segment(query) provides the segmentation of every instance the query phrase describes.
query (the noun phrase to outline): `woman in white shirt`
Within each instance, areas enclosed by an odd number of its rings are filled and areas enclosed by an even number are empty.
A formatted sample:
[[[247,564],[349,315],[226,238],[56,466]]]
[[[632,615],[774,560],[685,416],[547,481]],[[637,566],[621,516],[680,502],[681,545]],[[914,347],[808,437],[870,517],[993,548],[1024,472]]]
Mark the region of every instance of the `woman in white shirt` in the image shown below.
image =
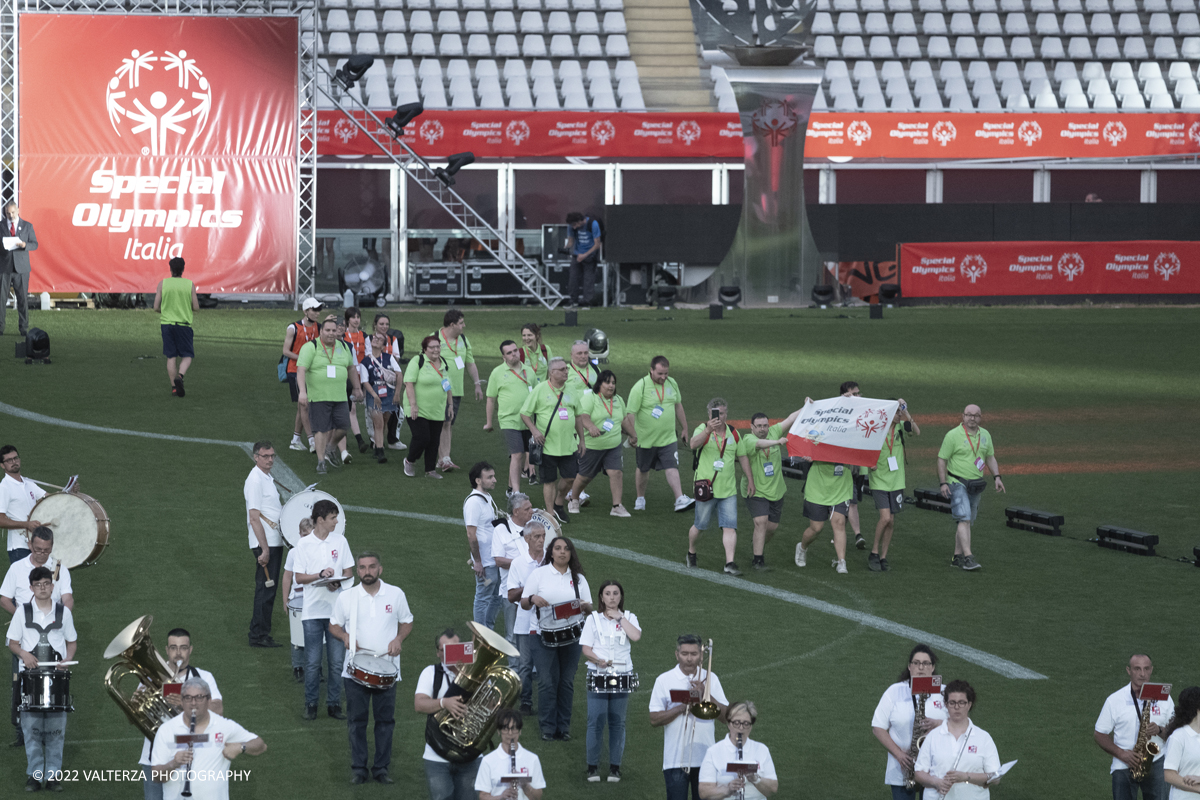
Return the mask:
[[[906,777],[912,770],[915,759],[910,757],[909,750],[912,743],[917,697],[912,696],[911,679],[934,676],[938,658],[928,645],[918,643],[911,651],[906,665],[897,679],[882,695],[872,718],[872,732],[888,752],[884,784],[890,786],[893,800],[914,800],[917,790],[909,791],[906,787]],[[947,717],[942,695],[938,692],[926,696],[924,721],[917,737],[926,735]]]
[[[581,652],[580,640],[585,616],[591,613],[590,590],[574,546],[570,539],[558,536],[549,543],[543,565],[533,571],[526,580],[521,599],[522,608],[535,611],[538,634],[531,637],[533,662],[537,670],[539,721],[543,740],[569,740],[575,677]]]
[[[1200,794],[1200,712],[1200,687],[1192,686],[1183,690],[1175,709],[1175,713],[1164,735],[1166,742],[1165,755],[1163,761],[1165,782],[1170,786],[1169,800],[1186,800],[1190,794]]]
[[[619,676],[622,681],[634,676],[631,658],[631,643],[642,638],[636,615],[625,611],[623,587],[616,580],[604,581],[599,590],[600,611],[594,611],[586,620],[581,639],[582,653],[587,662],[588,676],[587,781],[599,782],[598,764],[601,746],[600,737],[607,721],[609,732],[609,782],[618,782],[621,777],[620,769],[625,742],[625,722],[630,692],[596,691],[597,685],[591,677],[603,673]]]
[[[990,797],[988,782],[992,775],[999,775],[1000,763],[997,749],[989,734],[974,725],[969,716],[976,699],[975,691],[966,681],[956,680],[947,685],[945,692],[948,720],[927,735],[914,766],[918,783],[925,787],[923,800],[984,800]]]
[[[743,793],[744,800],[762,800],[775,794],[780,786],[769,750],[763,743],[749,739],[757,717],[757,708],[753,702],[744,701],[731,704],[728,709],[729,731],[728,736],[709,747],[699,771],[699,795],[702,800],[720,800]],[[729,764],[745,764],[743,769],[737,772],[728,771]]]

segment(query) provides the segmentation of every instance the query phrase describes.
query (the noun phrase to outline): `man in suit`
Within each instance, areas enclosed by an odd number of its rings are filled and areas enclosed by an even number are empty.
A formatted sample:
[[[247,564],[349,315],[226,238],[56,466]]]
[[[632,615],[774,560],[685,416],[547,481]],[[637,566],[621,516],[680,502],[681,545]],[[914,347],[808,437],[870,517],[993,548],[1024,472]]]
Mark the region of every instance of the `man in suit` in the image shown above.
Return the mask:
[[[6,205],[3,225],[3,237],[15,237],[20,240],[16,249],[10,250],[5,249],[0,260],[0,335],[4,333],[7,300],[11,286],[16,296],[16,305],[18,313],[18,326],[20,335],[24,337],[28,330],[28,298],[30,267],[29,252],[37,249],[38,244],[32,224],[20,218],[17,202],[11,201]]]

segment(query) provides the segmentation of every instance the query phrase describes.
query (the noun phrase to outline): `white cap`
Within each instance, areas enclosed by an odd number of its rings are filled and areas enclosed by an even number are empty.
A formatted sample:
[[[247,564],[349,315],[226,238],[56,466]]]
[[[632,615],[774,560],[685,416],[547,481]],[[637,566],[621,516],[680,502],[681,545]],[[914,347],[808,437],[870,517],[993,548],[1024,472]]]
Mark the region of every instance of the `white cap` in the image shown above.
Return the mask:
[[[313,297],[309,297],[303,301],[302,309],[306,311],[312,309],[319,309],[323,308],[323,304],[320,301]]]

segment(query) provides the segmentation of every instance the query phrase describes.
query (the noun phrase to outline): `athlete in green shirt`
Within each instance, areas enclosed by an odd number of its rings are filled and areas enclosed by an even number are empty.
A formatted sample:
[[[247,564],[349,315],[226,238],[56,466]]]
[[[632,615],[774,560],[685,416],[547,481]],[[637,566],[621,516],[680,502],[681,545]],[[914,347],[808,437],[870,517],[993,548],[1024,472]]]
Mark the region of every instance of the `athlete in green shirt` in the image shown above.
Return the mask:
[[[712,500],[696,501],[694,522],[689,531],[689,539],[686,563],[688,567],[697,567],[696,545],[702,531],[708,527],[715,511],[721,528],[725,557],[724,572],[735,576],[742,575],[734,560],[737,536],[737,483],[735,461],[740,465],[749,485],[748,491],[753,495],[755,488],[748,458],[739,450],[739,438],[734,430],[727,425],[727,403],[721,398],[714,398],[706,405],[710,416],[707,422],[696,427],[689,442],[691,449],[700,451],[694,477],[698,481],[712,481]]]
[[[579,397],[566,389],[567,365],[563,359],[556,357],[549,364],[548,381],[537,385],[527,398],[521,409],[521,416],[535,443],[543,446],[542,461],[540,469],[544,500],[547,510],[553,510],[561,523],[567,522],[567,513],[564,506],[568,482],[574,479],[578,471],[578,456],[584,452],[584,429],[579,413]]]
[[[879,515],[875,533],[874,544],[868,559],[868,566],[873,571],[888,571],[887,555],[894,528],[895,515],[902,510],[905,485],[905,434],[920,435],[920,429],[908,410],[906,402],[901,398],[892,429],[881,450],[877,465],[870,470],[870,487]]]
[[[585,430],[583,438],[585,450],[581,458],[579,471],[568,497],[568,513],[578,513],[587,495],[583,490],[603,469],[608,474],[612,503],[610,515],[616,517],[631,517],[623,505],[623,469],[622,434],[632,432],[626,421],[624,401],[616,392],[616,375],[610,370],[604,370],[597,378],[595,388],[584,393],[580,405],[580,419]]]
[[[493,370],[487,382],[486,420],[483,431],[490,432],[494,430],[497,417],[510,459],[508,484],[510,494],[521,491],[520,480],[523,463],[526,456],[529,434],[522,421],[520,414],[521,408],[538,381],[532,369],[521,362],[519,346],[511,340],[505,340],[499,347],[504,362]]]
[[[157,289],[153,309],[161,314],[161,331],[166,367],[173,394],[179,397],[185,397],[184,377],[194,358],[193,335],[192,325],[194,312],[200,310],[195,286],[191,281],[181,277],[185,267],[184,258],[176,257],[169,261],[171,277],[162,279]]]
[[[665,356],[659,355],[652,358],[649,374],[635,383],[630,392],[626,406],[627,416],[635,432],[630,438],[630,444],[636,447],[637,470],[635,476],[636,497],[634,510],[645,510],[645,496],[650,470],[655,469],[664,471],[667,482],[675,497],[674,511],[683,511],[695,502],[694,498],[683,494],[678,469],[679,464],[678,445],[688,441],[688,427],[677,382],[669,376],[669,362]]]
[[[753,567],[758,570],[765,569],[765,545],[773,536],[780,522],[786,486],[782,474],[782,461],[786,456],[787,433],[791,428],[800,412],[798,409],[780,423],[771,425],[765,413],[758,412],[751,417],[751,433],[743,437],[739,445],[739,455],[748,458],[755,492],[749,493],[750,480],[742,483],[742,492],[753,521]]]
[[[445,472],[459,468],[450,458],[454,424],[457,420],[464,391],[464,374],[474,381],[475,401],[483,400],[482,382],[474,359],[472,347],[463,332],[466,326],[465,318],[460,309],[450,308],[444,313],[443,326],[437,333],[441,346],[442,357],[446,360],[453,399],[453,412],[446,420],[441,432],[438,453],[438,467]]]
[[[956,522],[955,554],[952,564],[966,570],[975,570],[981,568],[971,552],[971,526],[976,517],[980,500],[987,481],[983,480],[985,466],[992,472],[996,492],[1006,492],[995,456],[992,438],[988,431],[979,426],[983,415],[979,406],[972,404],[964,408],[962,425],[948,431],[938,452],[937,463],[941,496],[951,500],[951,513]],[[970,492],[965,482],[981,481],[983,487],[975,492]]]

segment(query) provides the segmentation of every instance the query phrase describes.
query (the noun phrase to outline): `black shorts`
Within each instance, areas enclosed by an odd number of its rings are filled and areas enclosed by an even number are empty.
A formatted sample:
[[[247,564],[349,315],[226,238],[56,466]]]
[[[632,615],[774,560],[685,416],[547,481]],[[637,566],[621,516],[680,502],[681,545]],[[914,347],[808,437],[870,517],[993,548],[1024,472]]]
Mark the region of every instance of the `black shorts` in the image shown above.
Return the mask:
[[[288,372],[286,376],[290,394],[291,400],[293,403],[297,403],[299,396],[297,378],[297,373],[293,372]]]
[[[177,324],[164,324],[160,326],[163,344],[163,355],[167,358],[194,358],[193,339],[193,330],[190,326]]]
[[[822,522],[830,520],[832,513],[838,513],[844,516],[848,516],[849,502],[843,502],[833,506],[820,505],[811,503],[806,500],[803,507],[803,515],[811,521],[816,522]]]
[[[338,429],[344,431],[350,428],[350,420],[348,406],[346,401],[317,401],[308,403],[310,425],[314,433],[325,433]]]
[[[889,509],[893,514],[900,513],[903,508],[903,490],[886,491],[882,490],[872,490],[872,495],[874,499],[877,510]]]
[[[578,455],[575,451],[570,454],[562,456],[552,456],[546,453],[542,453],[542,462],[538,469],[540,480],[544,483],[553,483],[560,477],[572,481],[578,473]]]

